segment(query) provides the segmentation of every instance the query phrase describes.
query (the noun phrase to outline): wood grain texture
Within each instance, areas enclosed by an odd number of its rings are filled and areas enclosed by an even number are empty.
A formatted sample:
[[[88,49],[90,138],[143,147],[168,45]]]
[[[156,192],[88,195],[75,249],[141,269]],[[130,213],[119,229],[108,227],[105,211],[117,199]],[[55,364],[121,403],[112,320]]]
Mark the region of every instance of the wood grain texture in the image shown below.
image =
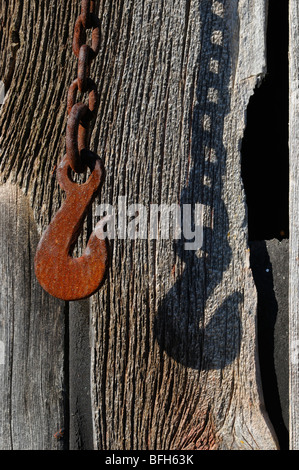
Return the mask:
[[[54,435],[61,427],[65,427],[65,411],[66,387],[64,369],[64,303],[45,294],[35,279],[33,265],[33,256],[38,240],[36,225],[27,197],[14,185],[7,184],[0,187],[0,272],[1,276],[0,295],[0,340],[3,347],[0,368],[0,388],[1,392],[0,409],[0,450],[55,450],[63,448],[63,441],[55,440]]]
[[[179,1],[173,2],[124,1],[118,8],[104,2],[104,36],[110,44],[103,56],[103,100],[96,128],[99,152],[104,155],[107,173],[101,201],[116,205],[118,195],[126,195],[128,204],[139,203],[148,208],[151,203],[204,203],[204,246],[197,252],[184,251],[183,240],[114,240],[111,244],[111,266],[107,282],[93,303],[94,352],[93,359],[93,400],[96,449],[274,449],[277,445],[264,409],[260,387],[256,345],[256,293],[249,267],[245,204],[240,172],[240,145],[245,124],[246,106],[256,84],[265,72],[264,44],[266,5],[265,1],[216,1]]]
[[[290,71],[289,75],[290,79],[289,124],[290,180],[290,236],[289,275],[289,350],[290,354],[289,361],[289,388],[290,406],[289,410],[290,416],[289,420],[290,442],[290,449],[295,450],[299,450],[299,404],[298,400],[299,392],[299,307],[298,300],[299,260],[298,256],[299,238],[299,222],[298,215],[299,193],[298,179],[299,171],[298,156],[299,134],[299,91],[298,80],[299,64],[298,60],[299,48],[298,36],[299,30],[299,7],[296,1],[292,0],[289,2],[290,32],[290,48],[289,57]]]
[[[91,407],[90,367],[90,310],[89,299],[76,302],[71,302],[69,306],[69,372],[69,450],[93,450],[93,431]]]
[[[17,51],[20,46],[20,41],[19,32],[22,8],[22,2],[14,1],[7,2],[6,0],[1,0],[0,5],[0,44],[1,56],[0,75],[7,91],[9,89],[15,68],[16,57]]]
[[[256,292],[249,264],[245,199],[241,178],[240,145],[244,129],[247,104],[256,84],[266,71],[265,48],[266,0],[176,0],[164,2],[145,0],[97,1],[97,9],[102,25],[101,51],[91,69],[91,75],[98,85],[100,100],[99,112],[92,134],[91,147],[105,160],[106,178],[99,201],[117,206],[118,196],[126,196],[128,204],[139,203],[148,208],[151,203],[204,204],[204,244],[197,252],[184,250],[184,240],[123,240],[118,238],[110,242],[110,269],[103,289],[91,299],[91,336],[92,340],[91,389],[95,449],[276,449],[277,443],[264,408],[259,376],[256,341]],[[76,61],[71,49],[73,28],[81,2],[36,1],[28,0],[22,3],[17,13],[19,42],[7,97],[0,113],[0,182],[20,186],[29,199],[38,233],[48,224],[63,199],[55,178],[55,166],[65,151],[66,92],[76,75]],[[43,300],[47,302],[46,317],[60,316],[60,305],[43,293]],[[11,19],[5,12],[5,25],[0,36],[1,44],[8,48]],[[0,69],[5,77],[9,67],[7,51],[1,60]],[[78,248],[80,253],[89,228],[98,220],[94,216],[91,224],[87,224]],[[51,326],[47,340],[62,348],[63,337],[54,340]],[[54,444],[49,439],[29,444],[47,448]],[[58,356],[54,381],[61,376],[61,356]],[[45,393],[62,398],[49,383]],[[29,265],[29,259],[24,258],[23,268]],[[12,271],[6,267],[7,280]],[[9,427],[10,416],[3,419]],[[7,293],[8,305],[13,302]]]
[[[71,83],[75,65],[71,47],[73,25],[79,10],[78,4],[54,1],[0,2],[0,43],[1,47],[0,64],[1,78],[5,84],[6,92],[5,103],[0,109],[0,138],[1,222],[1,340],[5,351],[1,372],[1,406],[0,449],[23,449],[52,450],[68,448],[68,369],[66,343],[65,304],[47,295],[37,283],[33,268],[33,261],[38,240],[41,233],[61,203],[62,196],[55,179],[55,166],[63,151],[64,143],[62,135],[66,120],[66,104],[67,82]],[[57,441],[53,435],[62,427],[66,429],[64,439]]]

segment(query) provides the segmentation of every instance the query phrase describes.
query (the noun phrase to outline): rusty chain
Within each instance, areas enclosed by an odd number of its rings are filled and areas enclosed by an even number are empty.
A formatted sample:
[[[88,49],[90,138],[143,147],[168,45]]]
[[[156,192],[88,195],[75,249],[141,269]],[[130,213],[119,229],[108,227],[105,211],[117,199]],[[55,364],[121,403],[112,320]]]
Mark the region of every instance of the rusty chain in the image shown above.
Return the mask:
[[[86,249],[80,258],[72,258],[74,245],[82,229],[85,217],[90,206],[99,192],[103,180],[104,170],[102,161],[99,156],[88,149],[91,120],[95,117],[98,105],[98,98],[96,84],[89,76],[91,63],[99,52],[100,46],[100,23],[94,12],[94,0],[82,0],[81,7],[81,13],[76,21],[73,40],[73,51],[78,59],[78,72],[77,77],[69,87],[67,99],[67,108],[68,116],[66,134],[66,154],[58,166],[56,174],[59,185],[66,192],[66,199],[43,234],[38,245],[35,256],[35,272],[41,286],[50,294],[66,301],[87,298],[99,289],[103,280],[107,266],[107,250],[106,243],[102,228],[100,237],[95,231],[91,233]],[[88,166],[92,172],[85,184],[76,184],[71,177],[71,169],[77,173],[85,172]],[[88,92],[88,105],[76,101],[78,91],[83,94]],[[92,29],[91,47],[86,42],[86,29]]]
[[[66,154],[71,168],[77,173],[83,173],[86,169],[86,162],[84,162],[84,151],[87,150],[89,137],[89,126],[90,122],[96,115],[98,104],[98,96],[95,82],[89,76],[91,63],[97,55],[100,48],[100,21],[94,12],[96,3],[92,0],[81,0],[81,13],[77,19],[74,30],[73,43],[73,51],[78,60],[78,70],[77,77],[73,82],[68,90],[67,105],[68,117],[66,133]],[[89,100],[88,105],[81,103],[76,103],[76,98],[78,89],[80,93],[89,93]],[[91,45],[86,44],[86,29],[92,29],[92,36]]]

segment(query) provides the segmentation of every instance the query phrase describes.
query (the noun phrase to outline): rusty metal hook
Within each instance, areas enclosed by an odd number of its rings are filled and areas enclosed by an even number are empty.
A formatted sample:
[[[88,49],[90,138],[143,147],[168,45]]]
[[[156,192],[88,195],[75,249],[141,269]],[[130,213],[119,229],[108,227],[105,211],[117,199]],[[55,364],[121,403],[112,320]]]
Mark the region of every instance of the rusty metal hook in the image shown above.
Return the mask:
[[[53,296],[67,301],[82,299],[88,297],[97,291],[101,284],[105,273],[107,262],[107,249],[104,236],[100,237],[97,227],[97,236],[94,231],[90,237],[86,248],[82,256],[77,258],[71,256],[73,249],[83,225],[88,209],[99,191],[103,175],[103,168],[102,161],[91,151],[83,150],[84,160],[91,171],[91,175],[85,184],[76,184],[71,177],[71,167],[66,155],[57,169],[57,178],[60,186],[66,193],[66,199],[62,206],[56,214],[44,233],[38,245],[35,257],[35,271],[37,279],[43,288]]]

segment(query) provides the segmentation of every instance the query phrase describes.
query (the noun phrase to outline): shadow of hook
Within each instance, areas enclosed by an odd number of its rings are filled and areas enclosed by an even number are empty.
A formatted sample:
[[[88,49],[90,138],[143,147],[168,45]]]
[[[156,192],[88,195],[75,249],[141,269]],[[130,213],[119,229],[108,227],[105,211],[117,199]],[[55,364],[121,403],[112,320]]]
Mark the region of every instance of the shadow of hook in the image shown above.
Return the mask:
[[[43,234],[37,248],[35,259],[35,271],[37,279],[43,288],[51,295],[66,301],[83,299],[88,297],[97,291],[103,280],[107,265],[107,250],[105,238],[98,235],[101,228],[97,226],[97,235],[94,231],[90,237],[86,248],[81,257],[75,258],[71,256],[75,244],[81,231],[85,217],[89,208],[99,191],[103,175],[103,166],[101,160],[92,152],[86,151],[87,166],[91,169],[91,174],[86,183],[79,185],[71,180],[71,168],[65,155],[57,170],[57,178],[60,186],[67,193],[65,201]]]

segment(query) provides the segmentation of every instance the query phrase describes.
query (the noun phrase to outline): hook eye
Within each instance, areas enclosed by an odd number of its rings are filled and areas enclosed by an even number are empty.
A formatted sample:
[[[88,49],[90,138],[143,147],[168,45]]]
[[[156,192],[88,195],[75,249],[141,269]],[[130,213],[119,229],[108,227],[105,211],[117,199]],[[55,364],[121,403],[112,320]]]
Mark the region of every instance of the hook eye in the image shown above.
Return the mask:
[[[82,161],[84,161],[91,172],[89,177],[85,183],[79,184],[72,179],[72,168],[69,162],[67,155],[65,155],[57,169],[57,179],[60,186],[66,193],[67,195],[76,192],[76,193],[85,191],[86,187],[90,187],[99,188],[103,178],[104,172],[104,168],[103,163],[99,156],[87,149],[83,149],[81,152]]]

